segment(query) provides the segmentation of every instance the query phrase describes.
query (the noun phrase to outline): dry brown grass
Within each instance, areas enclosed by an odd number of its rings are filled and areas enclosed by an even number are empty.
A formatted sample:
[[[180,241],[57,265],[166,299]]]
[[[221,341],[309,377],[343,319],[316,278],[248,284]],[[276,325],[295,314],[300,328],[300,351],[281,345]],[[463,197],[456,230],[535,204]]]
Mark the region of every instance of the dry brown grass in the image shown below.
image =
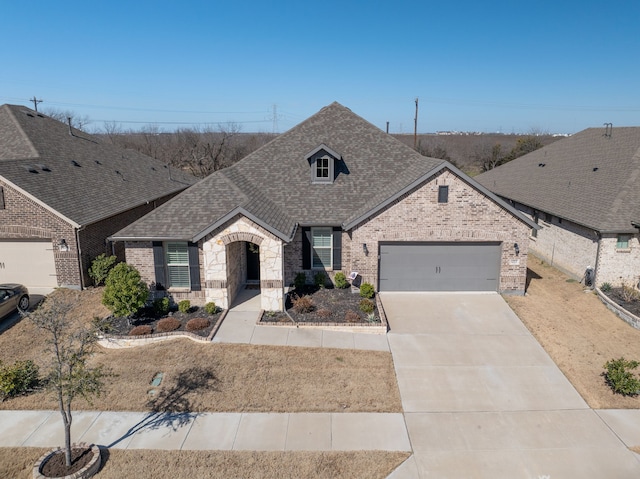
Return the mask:
[[[623,396],[612,392],[602,376],[604,362],[622,356],[628,359],[640,360],[640,331],[630,326],[608,310],[595,294],[585,291],[581,284],[569,281],[566,275],[530,255],[528,263],[532,279],[526,297],[506,297],[508,303],[552,358],[572,384],[592,408],[640,408],[640,398]]]
[[[397,452],[365,451],[359,452],[248,452],[226,451],[167,451],[145,450],[113,450],[103,451],[103,459],[107,460],[96,477],[100,479],[120,479],[129,477],[163,479],[222,478],[266,479],[271,478],[295,478],[310,477],[322,479],[366,477],[367,478],[384,478],[408,457],[409,453]],[[31,477],[31,469],[36,460],[49,449],[43,448],[0,448],[0,470],[3,478],[19,479]]]
[[[388,352],[223,344],[202,344],[183,339],[169,341],[132,349],[101,350],[92,361],[108,365],[116,376],[109,378],[105,394],[90,405],[79,398],[74,405],[76,409],[144,411],[150,409],[226,412],[402,412],[401,403],[391,356]],[[9,361],[33,358],[42,363],[41,346],[35,329],[27,319],[22,321],[0,335],[0,360]],[[57,405],[51,396],[41,391],[30,395],[10,399],[0,404],[0,409],[56,409]],[[96,289],[83,292],[76,315],[87,322],[100,307]],[[164,372],[164,378],[152,404],[148,393],[152,388],[150,382],[157,372]]]

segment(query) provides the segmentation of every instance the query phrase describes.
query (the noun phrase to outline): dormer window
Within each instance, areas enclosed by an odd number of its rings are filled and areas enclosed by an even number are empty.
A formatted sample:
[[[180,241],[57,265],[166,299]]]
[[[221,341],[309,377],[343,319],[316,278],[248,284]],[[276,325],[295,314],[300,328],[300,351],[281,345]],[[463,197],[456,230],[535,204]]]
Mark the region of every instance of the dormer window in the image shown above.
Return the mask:
[[[311,183],[333,183],[335,178],[336,164],[340,159],[339,155],[325,145],[323,144],[310,152],[305,156],[309,164],[311,171]]]

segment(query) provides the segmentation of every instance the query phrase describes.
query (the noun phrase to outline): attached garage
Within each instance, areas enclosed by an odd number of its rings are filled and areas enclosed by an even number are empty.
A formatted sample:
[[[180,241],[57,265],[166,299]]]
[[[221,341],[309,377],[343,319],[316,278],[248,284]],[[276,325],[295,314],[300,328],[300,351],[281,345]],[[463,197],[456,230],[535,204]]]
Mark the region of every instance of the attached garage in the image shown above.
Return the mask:
[[[427,243],[380,243],[379,280],[379,291],[497,291],[499,287],[502,247],[500,242],[438,243],[431,242]]]
[[[52,244],[51,240],[0,240],[0,283],[19,283],[28,287],[30,292],[43,293],[49,292],[58,285]]]

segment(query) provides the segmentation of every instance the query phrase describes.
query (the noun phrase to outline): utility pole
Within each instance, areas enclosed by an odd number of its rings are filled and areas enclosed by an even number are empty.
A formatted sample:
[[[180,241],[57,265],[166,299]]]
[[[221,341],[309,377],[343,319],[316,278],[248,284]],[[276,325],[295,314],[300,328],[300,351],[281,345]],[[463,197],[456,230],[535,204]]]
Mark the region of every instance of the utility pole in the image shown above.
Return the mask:
[[[273,118],[272,116],[273,124],[273,134],[275,134],[277,133],[278,125],[277,109],[277,105],[275,104],[273,104]]]
[[[40,100],[36,98],[35,94],[34,96],[30,101],[34,103],[34,110],[38,113],[37,104],[42,102],[43,100],[40,99]]]
[[[414,149],[418,148],[417,147],[417,132],[418,112],[418,106],[419,100],[416,96],[415,103],[415,108],[414,129]]]
[[[387,121],[386,124],[386,132],[388,135],[389,131],[389,121]]]

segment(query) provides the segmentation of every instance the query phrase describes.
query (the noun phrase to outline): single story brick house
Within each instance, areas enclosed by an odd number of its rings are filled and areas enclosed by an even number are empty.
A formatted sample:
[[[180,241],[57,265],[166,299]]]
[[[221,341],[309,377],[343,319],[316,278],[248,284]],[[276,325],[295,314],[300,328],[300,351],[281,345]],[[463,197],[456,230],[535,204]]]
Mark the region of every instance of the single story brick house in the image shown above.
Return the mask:
[[[638,233],[640,226],[640,127],[614,127],[608,123],[602,128],[590,128],[542,148],[480,175],[474,178],[482,185],[511,204],[542,227],[538,230],[531,230],[530,247],[532,253],[578,279],[583,279],[588,268],[596,275],[590,279],[598,286],[605,282],[617,287],[623,281],[636,285],[640,277],[640,246]]]
[[[259,284],[263,310],[282,310],[285,291],[301,271],[311,283],[318,270],[332,278],[338,271],[359,273],[359,280],[372,283],[378,291],[495,291],[518,294],[524,293],[529,232],[534,223],[445,160],[424,157],[339,104],[333,103],[232,166],[208,176],[156,210],[113,235],[111,239],[125,243],[126,261],[139,269],[145,281],[162,294],[166,290],[175,300],[189,299],[196,303],[214,301],[223,308],[229,307],[240,288],[249,283]]]
[[[99,254],[116,252],[124,261],[124,249],[121,245],[113,251],[107,237],[149,212],[195,182],[195,178],[167,167],[154,159],[133,151],[117,148],[98,138],[25,107],[7,104],[0,106],[0,283],[13,282],[25,284],[32,293],[47,293],[57,286],[80,288],[92,284],[87,272],[92,260]]]

